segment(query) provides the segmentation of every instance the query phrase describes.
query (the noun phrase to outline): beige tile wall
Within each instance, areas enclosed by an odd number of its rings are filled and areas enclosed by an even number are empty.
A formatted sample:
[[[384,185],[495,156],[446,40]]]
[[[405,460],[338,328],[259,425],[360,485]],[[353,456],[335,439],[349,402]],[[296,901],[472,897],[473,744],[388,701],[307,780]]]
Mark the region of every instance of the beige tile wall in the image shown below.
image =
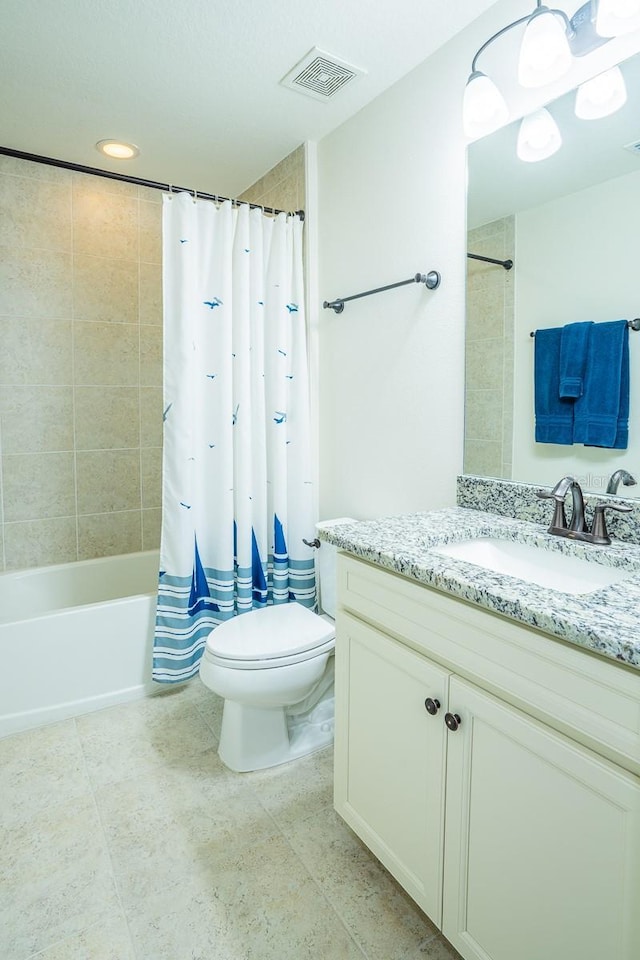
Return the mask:
[[[269,207],[290,212],[303,210],[305,206],[305,162],[304,145],[301,145],[240,195],[239,199]]]
[[[513,391],[514,269],[507,271],[500,266],[469,260],[467,280],[466,356],[465,427],[464,473],[510,478],[512,470]],[[514,259],[514,217],[508,217],[471,230],[468,235],[468,251],[498,259]]]
[[[22,568],[150,548],[159,544],[160,506],[162,366],[161,193],[136,186],[7,157],[0,157],[0,552],[2,569]]]

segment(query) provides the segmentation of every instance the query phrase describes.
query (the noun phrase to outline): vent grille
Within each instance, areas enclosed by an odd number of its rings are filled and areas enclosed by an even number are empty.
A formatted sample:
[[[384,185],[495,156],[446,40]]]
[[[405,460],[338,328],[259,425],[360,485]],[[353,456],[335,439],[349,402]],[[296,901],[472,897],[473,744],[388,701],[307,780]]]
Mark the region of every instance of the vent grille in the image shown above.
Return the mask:
[[[625,149],[636,155],[640,156],[640,140],[635,142],[630,143],[624,146],[624,150]]]
[[[365,72],[358,68],[314,47],[281,81],[282,85],[319,100],[326,100],[332,97],[347,84]]]

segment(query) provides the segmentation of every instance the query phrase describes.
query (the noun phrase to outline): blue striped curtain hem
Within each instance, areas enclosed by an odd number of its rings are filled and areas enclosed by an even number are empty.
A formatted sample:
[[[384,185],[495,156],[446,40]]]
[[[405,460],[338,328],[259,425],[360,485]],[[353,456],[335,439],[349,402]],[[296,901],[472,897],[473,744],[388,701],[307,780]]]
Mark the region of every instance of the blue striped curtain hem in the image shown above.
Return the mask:
[[[267,590],[265,599],[254,596],[252,568],[239,568],[233,572],[204,568],[211,599],[200,600],[201,608],[194,612],[189,607],[192,577],[175,577],[165,572],[159,578],[158,599],[152,676],[155,681],[166,683],[177,683],[186,681],[197,674],[208,636],[215,627],[239,614],[268,605],[295,601],[311,609],[316,608],[316,584],[313,560],[296,560],[277,555],[269,556],[265,572]]]

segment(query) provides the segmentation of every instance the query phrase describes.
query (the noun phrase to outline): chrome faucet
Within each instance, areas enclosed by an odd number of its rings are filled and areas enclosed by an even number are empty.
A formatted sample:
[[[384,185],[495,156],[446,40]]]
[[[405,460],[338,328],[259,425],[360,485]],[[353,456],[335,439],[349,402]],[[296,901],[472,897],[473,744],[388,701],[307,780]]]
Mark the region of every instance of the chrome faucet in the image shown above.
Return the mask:
[[[613,473],[608,482],[606,493],[614,495],[617,494],[619,483],[622,482],[624,486],[631,486],[636,484],[637,482],[633,476],[627,471],[623,469],[619,469]]]
[[[631,507],[620,504],[610,503],[599,503],[595,505],[593,528],[589,532],[585,518],[584,499],[581,487],[575,478],[568,476],[561,479],[551,491],[536,490],[537,497],[545,499],[553,499],[555,502],[553,520],[547,531],[551,534],[600,545],[606,545],[611,543],[611,539],[608,533],[605,522],[605,510],[610,509],[622,513],[631,512]],[[564,501],[569,489],[572,494],[572,508],[571,523],[567,525]]]

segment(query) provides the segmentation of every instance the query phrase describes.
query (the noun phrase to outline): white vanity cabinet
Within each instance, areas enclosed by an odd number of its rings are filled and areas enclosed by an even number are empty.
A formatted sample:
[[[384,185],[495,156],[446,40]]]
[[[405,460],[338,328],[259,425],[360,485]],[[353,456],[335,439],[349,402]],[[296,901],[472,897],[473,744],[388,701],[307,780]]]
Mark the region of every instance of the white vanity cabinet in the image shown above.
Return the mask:
[[[339,605],[336,651],[335,808],[438,926],[463,957],[494,960],[639,960],[640,940],[640,674],[351,557],[339,557]]]

